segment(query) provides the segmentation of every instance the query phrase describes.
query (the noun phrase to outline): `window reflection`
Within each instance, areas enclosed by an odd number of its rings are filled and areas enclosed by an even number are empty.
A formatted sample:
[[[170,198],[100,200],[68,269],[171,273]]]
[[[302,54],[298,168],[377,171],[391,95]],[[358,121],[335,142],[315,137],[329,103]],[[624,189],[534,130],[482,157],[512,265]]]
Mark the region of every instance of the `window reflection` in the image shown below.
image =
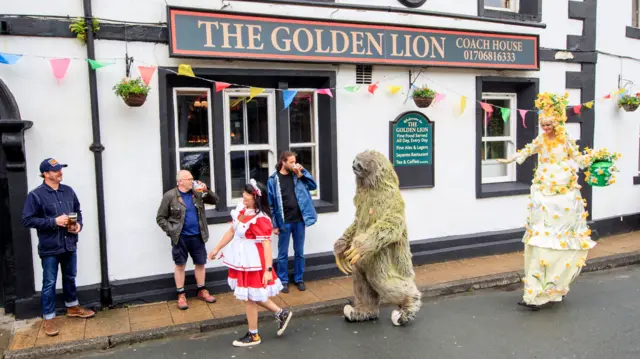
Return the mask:
[[[178,146],[182,148],[195,147],[209,147],[209,103],[207,99],[207,92],[184,92],[177,94],[177,115],[178,137]]]

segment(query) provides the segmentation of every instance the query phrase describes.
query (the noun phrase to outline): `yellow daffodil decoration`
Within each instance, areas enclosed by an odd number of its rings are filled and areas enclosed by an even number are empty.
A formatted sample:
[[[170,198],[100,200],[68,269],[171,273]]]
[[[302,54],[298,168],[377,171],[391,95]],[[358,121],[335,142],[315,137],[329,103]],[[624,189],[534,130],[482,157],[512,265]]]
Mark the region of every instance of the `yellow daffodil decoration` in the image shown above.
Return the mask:
[[[534,105],[541,111],[539,118],[551,118],[553,121],[555,137],[553,140],[547,138],[546,134],[544,135],[545,145],[549,147],[555,147],[556,145],[565,143],[566,135],[564,126],[567,119],[566,112],[566,108],[568,104],[568,93],[565,93],[562,97],[555,94],[545,92],[538,95]]]
[[[598,150],[596,150],[585,148],[583,155],[591,164],[588,171],[585,171],[585,182],[589,185],[603,187],[616,183],[614,172],[619,172],[614,162],[621,158],[622,154],[615,152],[610,152],[605,148]]]

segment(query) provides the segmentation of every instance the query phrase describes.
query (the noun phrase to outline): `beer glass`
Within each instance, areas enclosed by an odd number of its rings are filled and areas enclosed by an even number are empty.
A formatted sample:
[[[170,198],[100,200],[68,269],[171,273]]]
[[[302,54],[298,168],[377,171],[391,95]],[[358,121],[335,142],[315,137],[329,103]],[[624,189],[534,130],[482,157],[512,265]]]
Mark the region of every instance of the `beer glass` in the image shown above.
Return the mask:
[[[77,213],[73,212],[68,214],[68,222],[67,226],[68,230],[73,230],[75,227],[77,223],[77,217],[78,217]]]

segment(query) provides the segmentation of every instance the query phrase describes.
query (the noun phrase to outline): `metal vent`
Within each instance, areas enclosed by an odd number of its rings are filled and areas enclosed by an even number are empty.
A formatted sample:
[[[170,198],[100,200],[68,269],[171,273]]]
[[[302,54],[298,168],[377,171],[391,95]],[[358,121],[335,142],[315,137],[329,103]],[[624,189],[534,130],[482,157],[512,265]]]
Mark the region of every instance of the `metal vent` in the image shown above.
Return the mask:
[[[372,65],[357,65],[356,68],[356,84],[371,84],[372,82]]]

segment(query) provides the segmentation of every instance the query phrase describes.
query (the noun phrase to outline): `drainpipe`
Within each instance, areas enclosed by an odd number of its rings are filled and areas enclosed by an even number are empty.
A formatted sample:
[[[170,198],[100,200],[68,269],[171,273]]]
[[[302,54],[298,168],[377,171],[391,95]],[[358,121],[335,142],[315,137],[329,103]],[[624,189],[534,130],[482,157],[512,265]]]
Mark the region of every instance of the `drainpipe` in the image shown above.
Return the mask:
[[[111,288],[109,280],[108,263],[107,243],[105,219],[102,152],[105,148],[101,143],[96,74],[87,63],[89,78],[92,121],[93,142],[89,148],[94,154],[96,186],[99,239],[101,276],[100,295],[100,300],[102,307],[107,307],[112,305],[112,299]],[[94,35],[92,23],[93,18],[92,15],[91,0],[83,0],[84,15],[87,26],[86,38],[87,54],[87,58],[95,60]]]

